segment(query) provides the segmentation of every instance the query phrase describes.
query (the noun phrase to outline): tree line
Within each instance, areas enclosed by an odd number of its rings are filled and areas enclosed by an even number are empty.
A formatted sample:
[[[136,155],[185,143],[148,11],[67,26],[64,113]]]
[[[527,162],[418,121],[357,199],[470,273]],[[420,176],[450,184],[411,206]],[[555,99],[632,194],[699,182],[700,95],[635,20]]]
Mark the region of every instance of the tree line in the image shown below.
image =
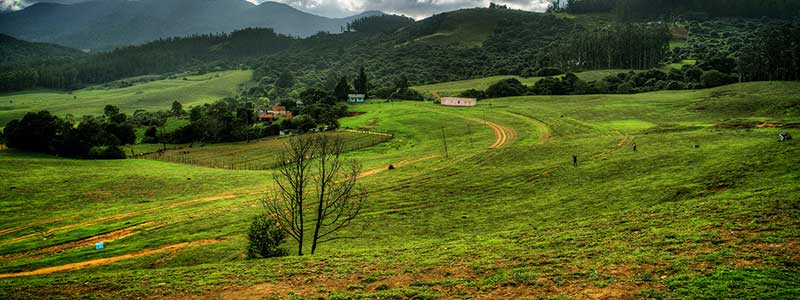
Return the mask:
[[[135,143],[136,137],[134,127],[126,114],[120,112],[118,108],[107,104],[101,117],[85,116],[79,120],[78,125],[72,117],[60,118],[45,111],[27,113],[23,118],[10,121],[5,127],[2,134],[9,148],[15,148],[30,151],[56,154],[68,157],[102,159],[126,158],[126,154],[118,146]]]
[[[606,27],[578,32],[572,34],[560,42],[551,53],[553,58],[552,65],[562,70],[572,71],[577,70],[612,69],[646,69],[661,65],[667,56],[671,36],[667,25],[625,24],[615,24]]]
[[[660,0],[552,0],[549,11],[577,14],[612,12],[622,19],[647,19],[670,16],[684,16],[700,18],[711,17],[739,17],[756,18],[765,17],[790,19],[800,15],[800,2],[792,0]]]

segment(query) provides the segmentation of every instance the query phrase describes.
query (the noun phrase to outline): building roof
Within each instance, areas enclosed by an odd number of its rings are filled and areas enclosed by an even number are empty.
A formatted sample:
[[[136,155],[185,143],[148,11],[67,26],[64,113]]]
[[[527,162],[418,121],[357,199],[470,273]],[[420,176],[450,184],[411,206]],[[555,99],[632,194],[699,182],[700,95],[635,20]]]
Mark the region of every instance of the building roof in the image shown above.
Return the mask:
[[[348,97],[351,98],[364,98],[365,96],[365,94],[348,94]]]
[[[272,119],[274,117],[273,114],[258,114],[258,118],[261,119]]]

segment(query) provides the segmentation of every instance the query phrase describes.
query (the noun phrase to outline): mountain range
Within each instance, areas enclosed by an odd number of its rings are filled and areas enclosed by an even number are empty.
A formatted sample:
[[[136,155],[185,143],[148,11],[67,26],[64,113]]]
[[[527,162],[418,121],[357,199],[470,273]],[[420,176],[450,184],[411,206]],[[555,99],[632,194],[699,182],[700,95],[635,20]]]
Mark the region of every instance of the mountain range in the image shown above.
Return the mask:
[[[293,36],[306,37],[322,31],[336,33],[353,20],[383,13],[375,11],[370,11],[346,18],[329,18],[306,13],[285,4],[274,2],[266,2],[256,5],[244,0],[99,0],[71,4],[49,3],[44,2],[34,4],[22,10],[0,14],[0,33],[29,41],[52,43],[85,50],[107,50],[122,46],[140,44],[161,38],[199,34],[229,32],[242,28],[255,27],[273,28],[276,32]]]

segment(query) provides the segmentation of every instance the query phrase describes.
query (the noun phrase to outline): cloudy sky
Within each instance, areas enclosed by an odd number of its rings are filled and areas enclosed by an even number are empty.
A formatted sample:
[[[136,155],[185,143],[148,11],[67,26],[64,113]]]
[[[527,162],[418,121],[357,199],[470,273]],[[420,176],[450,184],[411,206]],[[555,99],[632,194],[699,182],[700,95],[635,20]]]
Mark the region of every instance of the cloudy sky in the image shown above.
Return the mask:
[[[461,8],[480,7],[485,7],[489,5],[490,0],[275,0],[279,2],[285,3],[304,11],[329,17],[342,17],[356,14],[369,10],[377,10],[389,13],[402,14],[419,19],[437,13]],[[536,11],[543,11],[547,6],[547,0],[494,0],[493,2],[507,5],[512,8]],[[0,10],[16,10],[36,2],[56,2],[67,3],[80,2],[86,0],[0,0]],[[269,0],[246,0],[257,4]]]

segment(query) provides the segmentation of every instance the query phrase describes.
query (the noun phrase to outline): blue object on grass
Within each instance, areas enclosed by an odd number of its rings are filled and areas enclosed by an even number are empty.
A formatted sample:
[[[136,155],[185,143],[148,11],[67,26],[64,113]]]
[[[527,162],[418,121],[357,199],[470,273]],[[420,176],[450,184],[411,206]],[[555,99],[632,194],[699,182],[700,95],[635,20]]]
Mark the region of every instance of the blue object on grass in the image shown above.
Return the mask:
[[[104,244],[103,242],[99,242],[98,244],[97,242],[95,246],[96,250],[100,250],[104,249]]]

